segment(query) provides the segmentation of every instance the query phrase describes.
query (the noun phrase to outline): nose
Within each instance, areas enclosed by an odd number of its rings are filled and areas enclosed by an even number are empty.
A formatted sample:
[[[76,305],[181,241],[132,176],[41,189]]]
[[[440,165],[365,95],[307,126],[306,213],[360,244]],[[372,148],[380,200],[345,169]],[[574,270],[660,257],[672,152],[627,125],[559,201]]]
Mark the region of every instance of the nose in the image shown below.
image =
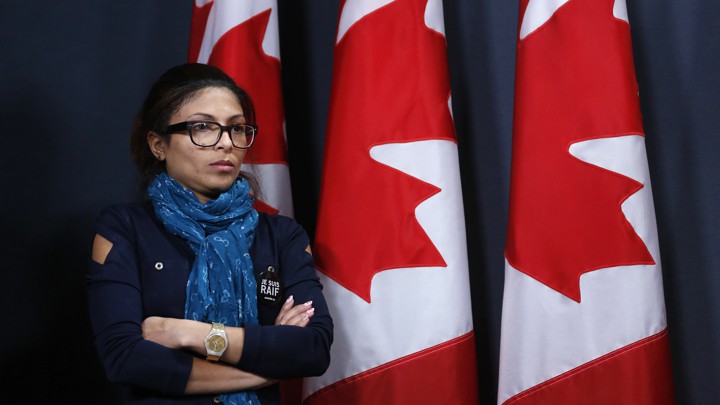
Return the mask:
[[[230,130],[226,130],[222,128],[221,129],[221,133],[220,138],[215,147],[221,149],[229,150],[233,151],[233,144],[232,142]]]

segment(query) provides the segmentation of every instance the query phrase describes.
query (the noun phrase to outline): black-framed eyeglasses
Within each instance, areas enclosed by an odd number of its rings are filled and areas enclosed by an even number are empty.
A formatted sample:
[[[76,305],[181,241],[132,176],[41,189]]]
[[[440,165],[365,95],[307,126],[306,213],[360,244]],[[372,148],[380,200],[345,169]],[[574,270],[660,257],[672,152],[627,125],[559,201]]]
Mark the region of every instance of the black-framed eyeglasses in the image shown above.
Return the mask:
[[[176,133],[180,131],[187,131],[193,144],[203,147],[211,147],[216,145],[222,137],[223,132],[227,132],[230,136],[233,146],[240,149],[248,149],[253,143],[258,130],[257,126],[248,124],[233,124],[224,126],[217,122],[213,121],[201,120],[203,121],[187,121],[169,125],[165,131],[165,135]]]

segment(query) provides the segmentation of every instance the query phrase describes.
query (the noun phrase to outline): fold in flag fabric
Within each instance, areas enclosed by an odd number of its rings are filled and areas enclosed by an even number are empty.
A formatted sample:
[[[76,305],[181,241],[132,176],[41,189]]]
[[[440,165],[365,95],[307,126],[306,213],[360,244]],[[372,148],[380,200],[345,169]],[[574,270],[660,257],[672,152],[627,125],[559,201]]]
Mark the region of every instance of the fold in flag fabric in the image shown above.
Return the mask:
[[[469,291],[467,255],[456,137],[450,109],[450,91],[441,0],[348,0],[341,3],[334,57],[331,97],[315,245],[316,261],[335,324],[330,369],[321,377],[306,379],[304,388],[305,404],[403,404],[428,403],[477,404],[476,366]]]
[[[499,404],[672,404],[674,399],[657,232],[634,66],[628,17],[624,0],[522,0],[520,7],[510,205],[508,222],[498,398]]]
[[[259,131],[254,144],[248,151],[242,169],[257,176],[261,186],[254,208],[267,212],[293,216],[293,210],[284,126],[284,114],[282,98],[278,25],[276,0],[235,1],[231,0],[195,0],[191,28],[189,61],[209,64],[219,67],[229,75],[248,93],[254,104]]]

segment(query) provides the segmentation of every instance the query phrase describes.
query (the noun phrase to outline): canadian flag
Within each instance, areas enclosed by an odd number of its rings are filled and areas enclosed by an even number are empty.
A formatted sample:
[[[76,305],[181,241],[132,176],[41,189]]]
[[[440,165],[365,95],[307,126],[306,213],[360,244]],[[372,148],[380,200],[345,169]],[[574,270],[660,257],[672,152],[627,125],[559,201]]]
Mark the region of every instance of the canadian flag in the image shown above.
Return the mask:
[[[281,84],[278,24],[276,0],[237,1],[233,0],[195,0],[192,20],[189,58],[190,62],[206,63],[219,67],[234,79],[238,85],[247,91],[255,106],[257,123],[259,130],[255,142],[246,155],[243,170],[253,173],[258,179],[261,187],[255,207],[267,212],[293,216],[293,210],[284,126],[284,116]]]
[[[335,325],[330,368],[322,377],[306,379],[304,388],[305,404],[404,404],[430,403],[477,404],[477,389],[474,342],[469,293],[467,256],[456,138],[450,108],[450,91],[441,0],[349,0],[342,2],[334,54],[334,67],[315,248],[316,260]]]
[[[515,119],[502,326],[498,404],[672,404],[674,399],[657,232],[631,45],[630,27],[624,0],[521,0],[515,95]]]

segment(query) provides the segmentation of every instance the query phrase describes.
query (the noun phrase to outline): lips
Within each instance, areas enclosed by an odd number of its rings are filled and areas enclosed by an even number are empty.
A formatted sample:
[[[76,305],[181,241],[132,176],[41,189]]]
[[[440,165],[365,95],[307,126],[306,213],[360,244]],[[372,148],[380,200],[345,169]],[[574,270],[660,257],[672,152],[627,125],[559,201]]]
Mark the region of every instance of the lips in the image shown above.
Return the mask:
[[[223,160],[215,162],[214,162],[210,164],[211,166],[222,167],[226,167],[233,168],[234,166],[234,164],[228,160]]]
[[[222,172],[230,172],[234,170],[235,166],[231,161],[227,160],[220,160],[222,161],[217,161],[210,164],[210,166]]]

